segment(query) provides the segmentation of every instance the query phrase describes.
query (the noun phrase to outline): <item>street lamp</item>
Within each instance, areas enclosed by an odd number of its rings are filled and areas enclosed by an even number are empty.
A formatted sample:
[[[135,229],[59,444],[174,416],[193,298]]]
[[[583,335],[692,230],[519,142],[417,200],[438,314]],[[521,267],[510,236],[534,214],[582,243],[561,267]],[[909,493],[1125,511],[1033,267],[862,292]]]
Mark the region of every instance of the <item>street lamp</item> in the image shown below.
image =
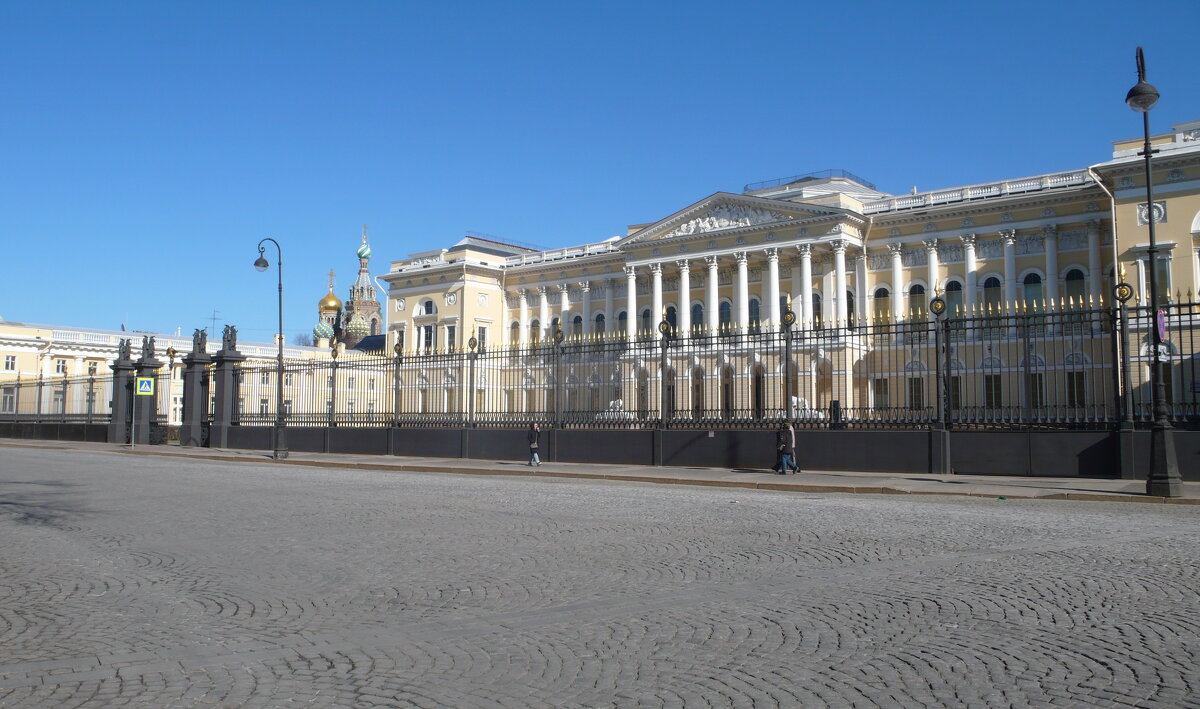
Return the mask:
[[[1179,471],[1173,436],[1173,429],[1167,417],[1164,376],[1162,370],[1161,347],[1165,332],[1165,315],[1160,309],[1157,270],[1157,248],[1155,234],[1155,218],[1152,188],[1151,157],[1155,151],[1151,147],[1148,114],[1159,98],[1158,90],[1145,80],[1145,67],[1143,51],[1139,45],[1136,52],[1138,83],[1127,92],[1126,103],[1133,111],[1143,114],[1144,146],[1139,155],[1144,156],[1146,191],[1146,218],[1149,242],[1147,253],[1150,265],[1149,273],[1152,320],[1151,327],[1152,365],[1151,373],[1153,416],[1151,435],[1151,457],[1147,488],[1147,495],[1178,498],[1182,493],[1182,482]]]
[[[268,237],[261,240],[258,244],[259,256],[253,264],[256,270],[263,272],[269,268],[269,264],[264,255],[265,249],[263,245],[266,241],[274,244],[277,250],[278,298],[278,316],[276,390],[276,413],[274,431],[274,459],[284,459],[288,457],[284,430],[285,422],[283,407],[283,298],[281,246],[273,239]]]

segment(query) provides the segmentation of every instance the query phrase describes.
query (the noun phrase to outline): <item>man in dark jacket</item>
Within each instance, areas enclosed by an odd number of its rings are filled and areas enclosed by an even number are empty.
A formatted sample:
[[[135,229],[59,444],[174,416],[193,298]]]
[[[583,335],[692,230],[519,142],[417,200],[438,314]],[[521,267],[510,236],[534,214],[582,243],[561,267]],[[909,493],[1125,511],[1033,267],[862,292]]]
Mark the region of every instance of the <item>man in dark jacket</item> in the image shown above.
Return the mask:
[[[794,472],[798,472],[794,457],[795,453],[795,433],[789,421],[780,424],[776,434],[776,443],[777,461],[773,469],[778,474],[787,474],[789,468]]]

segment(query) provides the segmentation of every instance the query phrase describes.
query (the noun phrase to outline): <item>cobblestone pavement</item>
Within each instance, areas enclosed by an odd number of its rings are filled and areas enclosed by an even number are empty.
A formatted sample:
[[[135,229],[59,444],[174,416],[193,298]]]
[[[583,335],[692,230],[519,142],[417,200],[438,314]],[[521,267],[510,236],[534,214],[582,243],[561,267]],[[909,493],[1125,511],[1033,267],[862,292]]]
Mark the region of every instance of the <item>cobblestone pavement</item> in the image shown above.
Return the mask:
[[[1200,510],[1193,506],[860,495],[820,495],[619,483],[338,470],[12,448],[0,451],[0,707],[635,707],[1200,706]]]

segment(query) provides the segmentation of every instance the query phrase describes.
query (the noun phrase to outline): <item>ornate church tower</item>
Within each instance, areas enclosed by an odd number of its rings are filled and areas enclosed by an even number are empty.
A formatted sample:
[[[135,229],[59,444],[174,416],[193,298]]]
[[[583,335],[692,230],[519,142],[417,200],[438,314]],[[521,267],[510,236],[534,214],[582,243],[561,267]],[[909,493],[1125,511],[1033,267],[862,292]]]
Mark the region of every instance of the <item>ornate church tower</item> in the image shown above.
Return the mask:
[[[353,347],[366,336],[382,334],[382,315],[376,289],[369,273],[368,264],[372,253],[367,241],[367,228],[364,224],[361,244],[357,251],[360,266],[357,279],[350,289],[350,297],[345,306],[346,323],[344,327],[343,339],[348,347]]]
[[[329,289],[327,295],[318,302],[318,312],[319,320],[313,331],[314,345],[321,347],[328,347],[339,326],[342,308],[342,302],[334,293],[334,272],[331,268],[329,274]]]

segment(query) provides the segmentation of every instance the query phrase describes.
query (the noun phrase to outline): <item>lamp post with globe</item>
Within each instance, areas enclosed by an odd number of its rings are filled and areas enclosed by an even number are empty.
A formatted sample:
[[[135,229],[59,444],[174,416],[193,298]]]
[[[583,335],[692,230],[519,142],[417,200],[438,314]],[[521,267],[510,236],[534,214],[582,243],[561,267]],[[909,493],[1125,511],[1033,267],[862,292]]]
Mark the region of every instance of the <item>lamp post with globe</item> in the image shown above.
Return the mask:
[[[285,422],[283,408],[283,315],[282,306],[283,298],[281,246],[273,239],[268,237],[261,240],[258,245],[259,256],[254,263],[255,269],[261,272],[265,271],[269,268],[269,264],[264,255],[265,251],[264,242],[271,242],[277,248],[278,300],[278,320],[276,378],[276,411],[274,431],[275,443],[273,457],[277,459],[284,459],[288,457],[284,429]]]

